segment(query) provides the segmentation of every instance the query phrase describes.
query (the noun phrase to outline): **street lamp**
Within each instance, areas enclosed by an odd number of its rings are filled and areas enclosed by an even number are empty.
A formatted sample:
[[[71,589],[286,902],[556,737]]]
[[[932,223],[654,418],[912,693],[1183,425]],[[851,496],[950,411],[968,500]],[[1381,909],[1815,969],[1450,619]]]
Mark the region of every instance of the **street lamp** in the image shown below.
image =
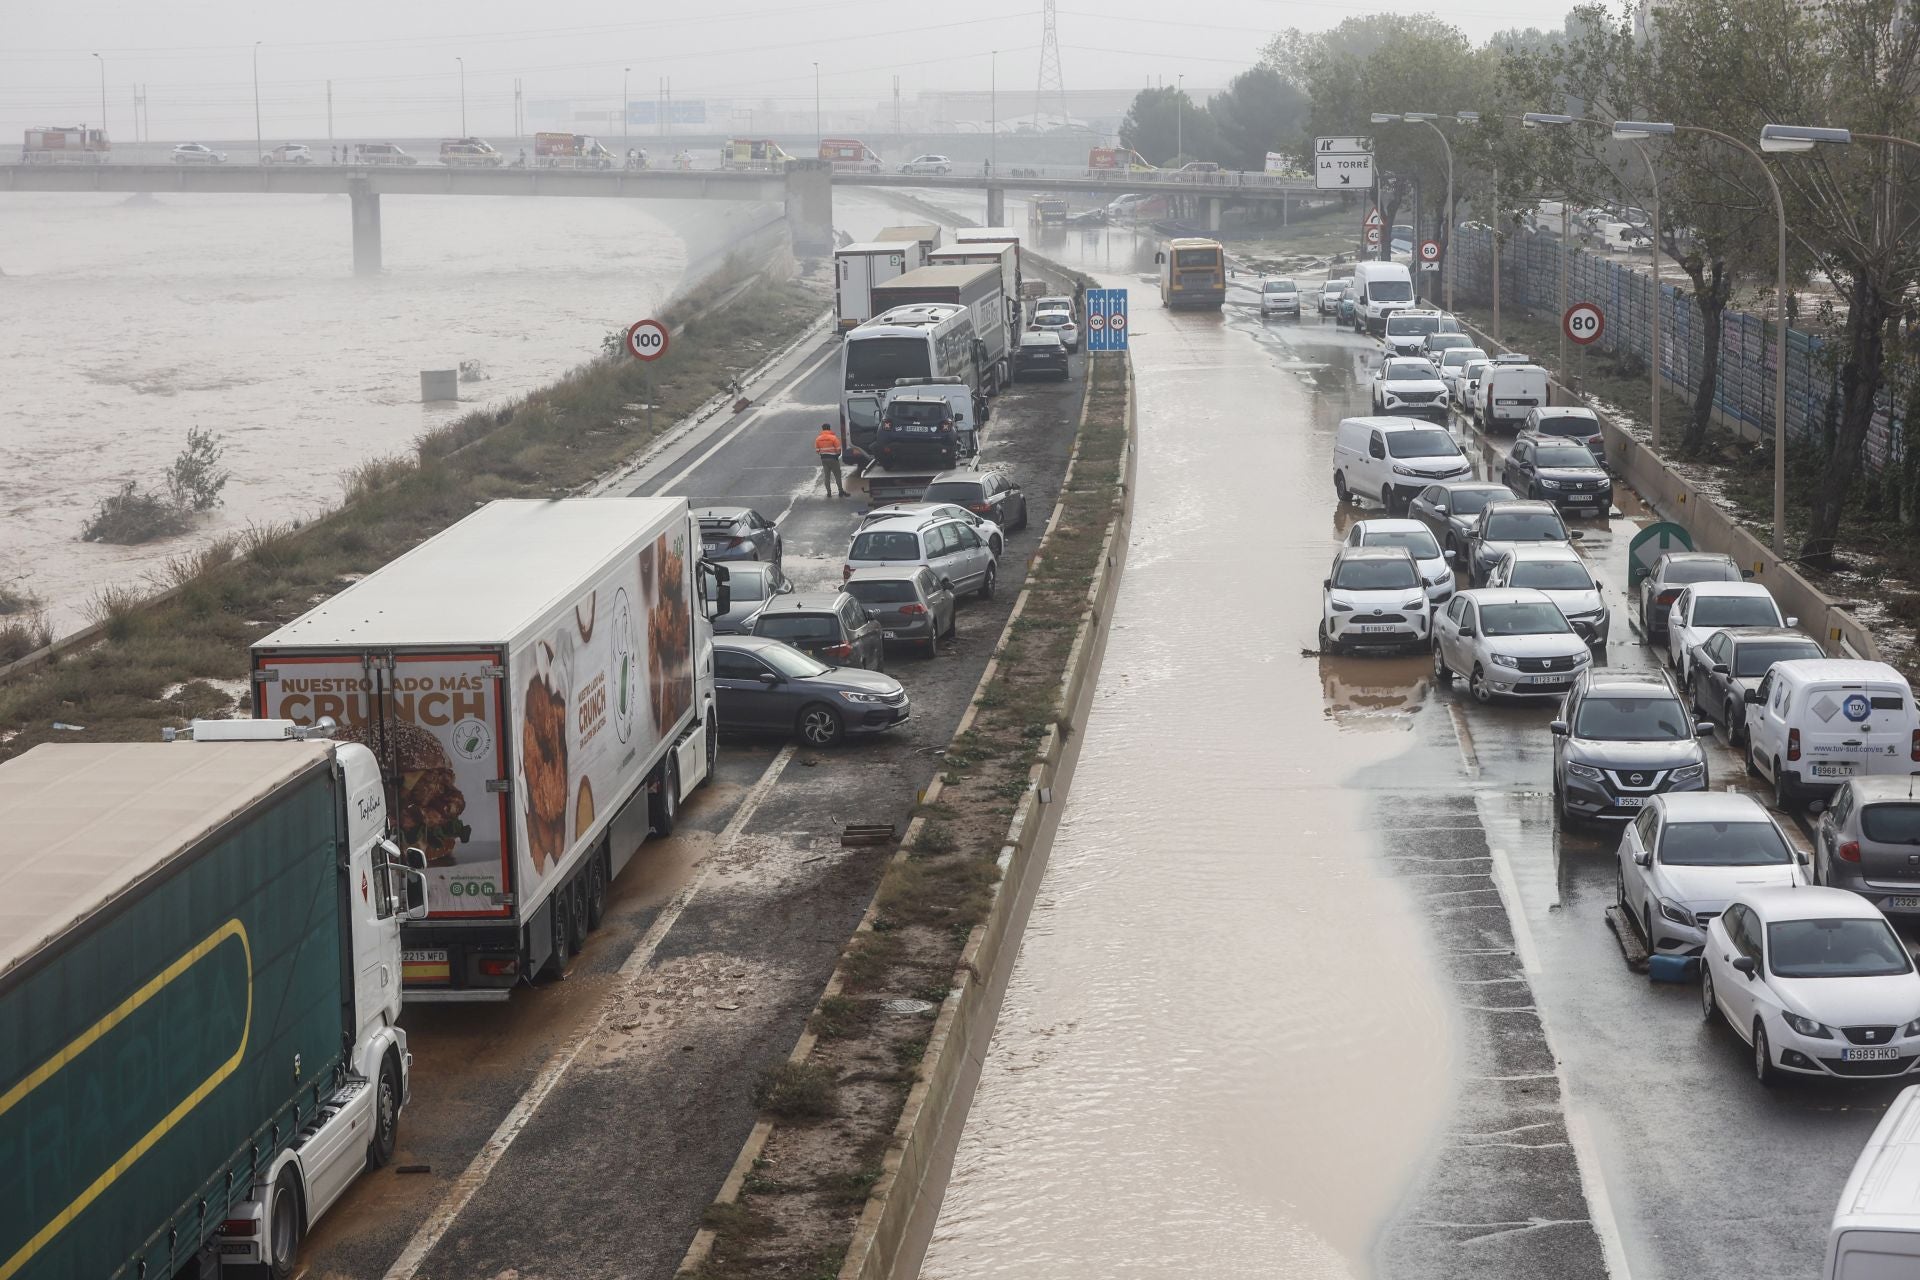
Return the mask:
[[[463,138],[467,137],[467,123],[466,100],[464,72],[464,57],[455,55],[455,60],[459,67],[460,105],[461,109],[461,121],[460,136]]]
[[[98,60],[100,73],[101,95],[101,103],[100,132],[102,141],[105,142],[107,137],[107,123],[105,62],[103,56],[96,52],[91,55]]]
[[[1182,163],[1184,153],[1183,132],[1184,118],[1184,75],[1177,76],[1176,99],[1177,118],[1176,125],[1176,164]]]
[[[263,161],[264,151],[260,106],[258,67],[258,50],[262,42],[255,41],[252,48],[253,89],[256,121],[256,140],[257,162]]]
[[[990,122],[991,130],[988,169],[990,174],[997,158],[997,50],[991,50],[990,55]]]
[[[816,156],[819,152],[820,145],[823,140],[823,131],[821,121],[821,98],[819,62],[815,60],[812,64],[815,73],[816,89]]]
[[[628,89],[631,66],[623,68],[623,84],[620,108],[622,116],[623,132],[623,147],[630,139],[629,121],[630,111],[628,104]]]
[[[1778,347],[1775,360],[1774,411],[1774,476],[1772,549],[1777,558],[1786,556],[1786,479],[1786,377],[1789,348],[1787,306],[1787,224],[1784,200],[1776,179],[1758,151],[1728,134],[1704,126],[1678,125],[1669,122],[1615,121],[1611,134],[1617,140],[1642,141],[1655,137],[1669,137],[1680,131],[1708,136],[1747,153],[1759,165],[1768,182],[1776,210],[1777,226],[1777,267],[1776,294]]]
[[[1661,447],[1662,433],[1660,413],[1663,395],[1662,326],[1663,298],[1659,281],[1661,241],[1660,201],[1657,171],[1642,140],[1630,139],[1647,167],[1651,188],[1651,248],[1652,270],[1651,293],[1651,374],[1650,428],[1652,445],[1657,450]],[[1559,113],[1527,113],[1520,118],[1524,127],[1563,126],[1579,123],[1605,129],[1611,129],[1605,122]],[[1567,300],[1563,295],[1561,300],[1563,313]]]
[[[1450,223],[1453,205],[1454,164],[1450,141],[1437,123],[1440,113],[1422,112],[1403,112],[1399,113],[1372,113],[1372,122],[1376,124],[1401,122],[1425,124],[1434,131],[1442,143],[1446,162],[1447,181],[1445,203],[1442,216],[1443,238],[1448,265],[1444,279],[1444,307],[1450,313],[1453,309],[1453,273],[1450,260],[1451,227],[1443,224]],[[1477,123],[1480,117],[1478,112],[1462,111],[1454,114],[1454,119],[1463,124]],[[1419,212],[1416,208],[1416,223]]]

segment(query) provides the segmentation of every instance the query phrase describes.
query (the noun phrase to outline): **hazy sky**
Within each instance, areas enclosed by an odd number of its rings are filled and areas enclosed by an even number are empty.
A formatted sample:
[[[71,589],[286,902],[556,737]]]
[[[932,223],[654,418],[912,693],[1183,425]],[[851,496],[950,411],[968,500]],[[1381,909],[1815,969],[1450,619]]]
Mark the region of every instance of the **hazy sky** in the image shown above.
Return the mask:
[[[521,78],[528,98],[619,99],[623,68],[631,67],[629,98],[652,99],[661,76],[672,76],[675,100],[702,98],[811,110],[816,59],[825,103],[867,107],[890,94],[895,74],[909,98],[917,88],[987,88],[994,49],[1002,94],[1033,94],[1042,26],[1039,0],[981,0],[965,5],[904,5],[873,0],[714,0],[626,7],[582,0],[471,0],[461,5],[340,0],[327,6],[188,0],[173,5],[97,0],[86,5],[18,4],[0,8],[0,136],[15,139],[26,125],[94,123],[100,115],[100,53],[105,57],[107,122],[114,137],[131,136],[134,84],[148,85],[147,116],[156,139],[253,136],[252,46],[259,40],[260,99],[267,138],[325,139],[327,80],[333,81],[335,136],[421,136],[458,131],[460,57],[465,58],[469,130],[504,135],[512,125],[512,81]],[[1264,39],[1284,28],[1320,29],[1381,9],[1441,14],[1477,40],[1510,25],[1558,26],[1570,5],[1561,0],[1449,0],[1441,5],[1372,0],[1214,0],[1178,5],[1142,0],[1060,0],[1058,19],[1064,77],[1068,88],[1132,87],[1185,74],[1189,86],[1218,86],[1253,62]]]

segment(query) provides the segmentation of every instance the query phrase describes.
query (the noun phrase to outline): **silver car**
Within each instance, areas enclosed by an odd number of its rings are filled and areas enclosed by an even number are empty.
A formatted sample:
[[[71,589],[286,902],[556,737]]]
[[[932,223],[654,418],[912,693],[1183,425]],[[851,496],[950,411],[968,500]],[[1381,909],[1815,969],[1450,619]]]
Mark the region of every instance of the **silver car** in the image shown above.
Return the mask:
[[[973,512],[963,506],[949,502],[922,501],[889,503],[874,507],[863,516],[860,528],[864,528],[879,521],[907,515],[938,515],[970,522],[987,542],[995,557],[1002,556],[1004,549],[1004,536],[997,522],[987,516]]]
[[[1262,281],[1260,295],[1260,313],[1263,317],[1270,315],[1290,315],[1298,318],[1301,314],[1301,304],[1299,288],[1293,279],[1268,279]]]
[[[226,154],[214,151],[203,144],[189,142],[176,145],[172,150],[171,157],[174,164],[224,164],[227,160]]]
[[[1512,587],[1537,589],[1551,598],[1574,628],[1596,649],[1605,649],[1611,619],[1599,588],[1582,557],[1567,543],[1535,543],[1514,545],[1487,576],[1487,587]]]
[[[1888,915],[1920,916],[1920,802],[1913,778],[1884,775],[1853,778],[1842,785],[1819,818],[1815,832],[1813,878],[1817,884],[1849,890],[1870,900]]]
[[[928,566],[915,565],[898,567],[870,567],[857,570],[845,580],[845,591],[861,603],[882,627],[884,644],[914,645],[929,659],[937,655],[939,641],[955,635],[956,597],[951,588],[941,584]]]
[[[1563,825],[1594,819],[1633,819],[1657,793],[1705,790],[1708,784],[1707,758],[1698,737],[1712,732],[1712,724],[1694,721],[1665,673],[1643,674],[1587,669],[1577,678],[1551,728],[1554,738],[1554,798]]]
[[[1317,308],[1320,315],[1331,315],[1337,313],[1339,300],[1346,287],[1351,281],[1351,276],[1326,281],[1318,293]]]

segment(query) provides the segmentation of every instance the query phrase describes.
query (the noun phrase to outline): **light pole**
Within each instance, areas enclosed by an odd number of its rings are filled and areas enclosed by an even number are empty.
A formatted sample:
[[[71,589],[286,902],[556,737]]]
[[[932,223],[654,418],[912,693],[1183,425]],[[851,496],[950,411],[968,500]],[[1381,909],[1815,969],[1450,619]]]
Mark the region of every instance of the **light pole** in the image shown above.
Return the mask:
[[[1437,123],[1438,113],[1416,112],[1371,113],[1371,121],[1377,124],[1400,122],[1425,124],[1434,131],[1442,143],[1445,157],[1447,174],[1445,203],[1441,220],[1443,254],[1447,260],[1444,278],[1444,307],[1450,313],[1453,309],[1453,274],[1450,258],[1451,220],[1453,205],[1454,164],[1450,141]],[[1462,124],[1477,123],[1480,117],[1478,112],[1463,111],[1455,113],[1454,118]],[[1415,238],[1418,238],[1418,212],[1416,208]]]
[[[1651,266],[1652,270],[1650,315],[1651,373],[1650,429],[1652,446],[1658,451],[1662,445],[1661,405],[1664,389],[1662,339],[1662,325],[1664,302],[1660,284],[1661,229],[1658,172],[1642,139],[1630,139],[1646,165],[1651,189]],[[1605,129],[1612,128],[1605,122],[1558,113],[1527,113],[1520,118],[1524,127],[1561,126],[1578,123]]]
[[[812,64],[815,73],[816,89],[816,155],[818,154],[820,145],[823,140],[821,109],[821,96],[819,63],[815,60]]]
[[[1183,163],[1184,149],[1183,135],[1184,115],[1184,74],[1177,75],[1176,86],[1176,155],[1174,159],[1176,165]]]
[[[623,72],[623,84],[620,108],[622,116],[623,132],[623,147],[630,141],[628,95],[628,89],[631,67],[624,67]]]
[[[467,123],[466,100],[464,72],[464,57],[455,55],[455,60],[459,68],[460,104],[461,124],[460,135],[463,139],[467,136]]]
[[[258,50],[262,42],[255,41],[252,48],[253,87],[256,122],[256,140],[257,162],[263,160],[264,151],[259,92],[258,61]]]
[[[106,87],[105,66],[104,57],[96,52],[91,55],[97,59],[99,64],[101,92],[101,101],[100,132],[102,140],[106,140],[107,128]]]
[[[990,55],[990,151],[988,165],[989,174],[994,169],[997,156],[997,50],[991,50]]]
[[[1777,278],[1776,282],[1777,342],[1774,394],[1774,476],[1772,549],[1777,558],[1786,556],[1786,377],[1789,347],[1787,308],[1787,224],[1784,200],[1776,179],[1758,151],[1728,134],[1704,126],[1675,124],[1669,122],[1615,121],[1611,134],[1617,140],[1638,141],[1684,132],[1706,135],[1751,155],[1768,181],[1777,216]]]

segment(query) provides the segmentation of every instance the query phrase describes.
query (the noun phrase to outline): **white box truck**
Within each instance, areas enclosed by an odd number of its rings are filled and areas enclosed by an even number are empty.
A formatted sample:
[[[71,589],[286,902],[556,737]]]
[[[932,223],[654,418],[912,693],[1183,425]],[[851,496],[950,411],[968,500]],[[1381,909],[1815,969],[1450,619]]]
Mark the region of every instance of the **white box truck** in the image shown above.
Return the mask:
[[[953,246],[978,249],[999,246],[1011,248],[1013,256],[1013,273],[1010,285],[1006,292],[1012,306],[1009,319],[1017,335],[1020,325],[1020,301],[1024,296],[1024,273],[1020,247],[1020,234],[1016,229],[1008,227],[969,227],[956,229]]]
[[[921,245],[923,257],[942,247],[943,236],[941,227],[935,224],[904,224],[883,228],[871,238],[876,242],[911,241]]]
[[[872,289],[926,264],[924,251],[918,241],[856,242],[835,250],[835,295],[838,327],[842,334],[878,314],[872,296]]]
[[[1821,1274],[1827,1280],[1893,1280],[1920,1275],[1920,1086],[1909,1086],[1898,1095],[1876,1128],[1848,1178],[1830,1224],[1825,1267]]]
[[[1017,335],[1023,329],[1022,280],[1019,268],[1018,245],[1001,242],[980,242],[954,245],[934,251],[928,258],[928,264],[941,266],[992,265],[1000,271],[1003,294],[1007,301],[1008,321],[1015,335],[1013,342],[1017,345]]]
[[[604,912],[610,882],[636,851],[629,803],[646,804],[639,832],[670,833],[682,799],[712,773],[717,728],[708,599],[726,608],[724,578],[699,557],[700,535],[684,498],[596,498],[492,502],[253,646],[254,714],[304,724],[333,719],[340,738],[367,744],[380,762],[397,839],[425,851],[429,914],[405,930],[404,973],[408,1000],[496,1001],[539,972],[560,973]]]

